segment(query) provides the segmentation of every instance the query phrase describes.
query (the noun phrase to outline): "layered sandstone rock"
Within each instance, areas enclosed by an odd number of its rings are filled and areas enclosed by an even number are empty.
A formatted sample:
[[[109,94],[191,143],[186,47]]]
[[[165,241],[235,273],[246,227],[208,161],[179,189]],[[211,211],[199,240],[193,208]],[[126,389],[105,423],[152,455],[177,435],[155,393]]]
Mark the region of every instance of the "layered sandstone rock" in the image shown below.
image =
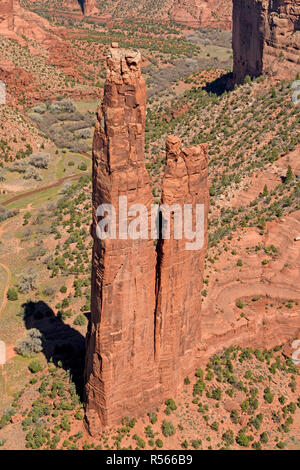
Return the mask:
[[[173,136],[168,136],[166,144],[166,167],[162,190],[162,203],[174,208],[175,212],[172,216],[170,227],[171,239],[160,239],[158,251],[159,272],[157,290],[157,302],[155,324],[155,340],[156,356],[159,360],[159,379],[164,388],[164,392],[175,390],[182,379],[182,370],[187,374],[193,369],[196,353],[201,337],[201,303],[202,275],[207,244],[207,225],[208,197],[207,184],[208,150],[207,144],[200,145],[186,149],[182,149],[180,139]],[[180,239],[174,239],[174,225],[177,215],[183,221],[184,206],[187,210],[190,204],[194,211],[191,230],[195,230],[196,220],[195,210],[197,205],[203,204],[203,215],[200,208],[199,221],[202,225],[199,231],[198,246],[193,245],[187,246],[187,237]],[[184,213],[184,224],[188,223],[188,214]],[[164,212],[162,218],[164,223]]]
[[[15,39],[22,43],[22,36],[24,36],[39,43],[48,42],[49,44],[53,37],[51,33],[53,30],[48,21],[36,14],[28,11],[21,7],[18,0],[1,0],[0,5],[0,34],[9,38]]]
[[[203,27],[220,28],[230,30],[232,20],[231,16],[232,4],[232,0],[161,0],[158,2],[149,2],[149,0],[141,0],[137,3],[130,0],[108,0],[101,5],[97,0],[65,0],[61,9],[70,14],[77,15],[83,13],[87,16],[97,16],[108,21],[127,17],[134,18],[145,21],[153,20],[164,21],[173,21],[194,28]]]
[[[231,27],[232,17],[231,19],[232,0],[176,0],[168,12],[171,20],[192,27],[204,27],[221,28],[228,31]]]
[[[151,403],[157,382],[154,377],[154,359],[153,355],[154,333],[153,329],[155,302],[155,248],[152,240],[99,240],[96,235],[97,218],[96,213],[97,207],[103,203],[112,203],[117,210],[117,221],[118,215],[119,196],[128,196],[128,204],[143,203],[149,210],[152,199],[148,175],[144,163],[144,139],[146,96],[145,83],[141,75],[139,54],[113,48],[107,60],[107,76],[103,102],[99,109],[93,144],[93,234],[94,239],[93,262],[91,322],[87,343],[86,381],[87,417],[91,432],[98,432],[103,425],[115,423],[123,416],[131,415],[135,412],[139,413],[146,403]]]
[[[84,13],[86,16],[90,16],[98,12],[97,1],[98,0],[84,0],[83,5]]]
[[[110,52],[107,62],[107,75],[103,102],[99,109],[93,144],[93,218],[92,233],[94,240],[92,274],[92,294],[91,317],[87,339],[87,348],[85,378],[86,419],[91,433],[98,433],[105,426],[119,423],[122,416],[138,416],[154,408],[177,389],[182,383],[187,370],[193,368],[193,356],[200,334],[200,297],[206,236],[202,250],[185,254],[183,240],[168,240],[166,244],[159,241],[157,252],[149,233],[145,239],[125,239],[124,219],[120,219],[119,196],[127,196],[128,208],[134,204],[143,204],[147,211],[148,226],[146,232],[150,230],[150,207],[153,203],[149,179],[144,162],[144,143],[146,92],[145,83],[141,75],[140,54],[132,51],[120,50],[114,46]],[[164,199],[166,203],[176,202],[181,204],[185,201],[193,205],[199,202],[206,204],[208,199],[207,172],[207,148],[199,146],[188,150],[181,150],[179,140],[169,137],[167,144],[167,167],[164,186]],[[117,238],[100,240],[97,235],[97,208],[104,203],[112,204],[116,208]]]
[[[300,0],[281,0],[277,1],[261,0],[233,0],[233,42],[234,64],[234,78],[236,83],[242,83],[246,75],[254,77],[267,72],[272,72],[283,78],[293,79],[300,70]]]

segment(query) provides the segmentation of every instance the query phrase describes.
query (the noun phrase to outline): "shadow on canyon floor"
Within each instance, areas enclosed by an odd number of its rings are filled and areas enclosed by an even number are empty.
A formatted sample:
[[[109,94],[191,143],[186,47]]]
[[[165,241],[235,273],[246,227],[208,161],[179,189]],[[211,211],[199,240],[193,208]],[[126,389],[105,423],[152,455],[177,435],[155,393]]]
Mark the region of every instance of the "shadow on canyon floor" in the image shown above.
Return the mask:
[[[51,358],[55,365],[62,367],[65,371],[69,370],[71,375],[72,380],[76,387],[77,394],[82,398],[83,390],[83,378],[85,354],[85,339],[83,335],[75,329],[64,323],[62,319],[54,314],[53,310],[43,301],[36,302],[30,301],[23,304],[24,312],[24,321],[27,329],[36,328],[42,333],[42,342],[43,352],[48,362]]]
[[[216,96],[221,96],[224,92],[229,91],[233,89],[233,76],[232,72],[230,72],[223,75],[211,82],[207,82],[205,86],[202,89],[209,93],[212,93],[218,95]]]

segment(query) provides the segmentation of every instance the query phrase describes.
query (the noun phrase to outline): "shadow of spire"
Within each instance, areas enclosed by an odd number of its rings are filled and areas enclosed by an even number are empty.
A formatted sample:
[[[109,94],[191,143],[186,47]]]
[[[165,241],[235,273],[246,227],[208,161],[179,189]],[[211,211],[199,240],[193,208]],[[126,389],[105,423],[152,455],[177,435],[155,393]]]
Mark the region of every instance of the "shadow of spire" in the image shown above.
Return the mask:
[[[24,322],[27,329],[35,328],[41,332],[42,336],[42,351],[49,363],[50,359],[57,366],[61,367],[65,370],[70,372],[71,379],[76,387],[77,394],[82,398],[83,394],[83,378],[85,358],[85,339],[83,335],[75,329],[64,323],[62,319],[54,314],[53,310],[43,301],[29,301],[22,305],[24,312]]]

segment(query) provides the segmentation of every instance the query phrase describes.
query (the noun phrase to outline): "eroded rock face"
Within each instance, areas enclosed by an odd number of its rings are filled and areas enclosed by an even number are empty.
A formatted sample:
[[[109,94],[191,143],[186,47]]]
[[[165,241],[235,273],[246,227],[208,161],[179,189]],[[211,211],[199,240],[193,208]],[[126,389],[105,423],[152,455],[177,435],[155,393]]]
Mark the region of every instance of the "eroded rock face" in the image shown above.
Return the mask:
[[[21,7],[18,0],[1,0],[0,5],[0,34],[10,38],[18,40],[20,42],[24,42],[21,37],[24,36],[40,43],[49,42],[52,38],[51,32],[53,28],[50,25],[47,20],[34,13],[28,11]]]
[[[162,190],[162,203],[174,208],[178,207],[179,218],[184,209],[189,203],[195,212],[196,205],[203,205],[203,213],[199,214],[203,228],[198,231],[203,234],[203,239],[199,239],[197,250],[187,249],[187,239],[174,239],[174,235],[169,239],[159,240],[158,253],[159,269],[157,291],[157,302],[155,324],[155,353],[159,361],[159,379],[163,386],[166,393],[177,388],[182,379],[182,373],[185,372],[185,376],[193,370],[197,347],[201,338],[201,303],[202,275],[207,245],[207,225],[208,197],[207,184],[208,150],[207,144],[203,144],[183,150],[179,137],[169,136],[166,142],[166,166]],[[174,234],[174,222],[176,214],[171,218],[171,234]],[[194,223],[190,228],[195,229],[196,216],[193,214]],[[188,222],[187,214],[184,215],[184,224]]]
[[[141,75],[140,54],[132,51],[121,50],[114,45],[107,60],[107,76],[102,104],[99,108],[93,146],[93,214],[92,235],[94,239],[92,270],[92,294],[91,317],[87,339],[85,382],[86,419],[91,433],[96,435],[104,426],[118,424],[123,416],[139,416],[154,408],[177,389],[183,382],[187,369],[193,368],[193,352],[200,334],[200,292],[203,269],[203,258],[206,247],[206,235],[202,250],[184,254],[183,240],[168,240],[167,246],[158,241],[159,247],[157,251],[149,233],[148,239],[98,239],[96,231],[98,220],[96,212],[99,204],[110,203],[116,208],[117,234],[123,222],[119,218],[119,196],[128,196],[128,207],[134,204],[143,204],[148,210],[148,230],[150,230],[150,207],[153,203],[149,179],[144,162],[144,145],[146,92],[145,83]],[[179,139],[169,137],[167,144],[167,168],[164,187],[164,202],[192,203],[208,203],[207,169],[207,148],[199,146],[188,150],[181,150]],[[191,277],[197,273],[197,280]],[[185,183],[182,187],[182,177]]]
[[[97,4],[97,0],[84,0],[83,4],[84,4],[83,8],[84,12],[84,14],[88,16],[91,15],[92,15],[98,12]]]
[[[132,415],[136,410],[140,412],[145,403],[151,402],[157,382],[154,376],[154,358],[153,354],[154,332],[153,328],[155,301],[155,268],[156,258],[153,240],[99,240],[95,232],[97,221],[96,210],[101,203],[111,203],[118,209],[119,196],[128,196],[128,204],[143,203],[149,209],[152,201],[149,179],[144,163],[144,142],[146,91],[140,68],[140,54],[114,48],[107,60],[107,76],[103,102],[99,109],[93,144],[93,232],[94,241],[92,289],[92,316],[87,344],[86,381],[87,417],[91,432],[97,432],[105,425],[115,423],[123,416]]]
[[[171,19],[176,22],[192,27],[205,27],[220,28],[228,31],[231,27],[232,17],[231,19],[232,0],[175,0],[173,3],[168,13]]]
[[[234,74],[235,82],[242,83],[246,75],[254,77],[267,72],[273,72],[284,78],[293,79],[300,70],[300,0],[233,0],[233,41],[234,63]]]

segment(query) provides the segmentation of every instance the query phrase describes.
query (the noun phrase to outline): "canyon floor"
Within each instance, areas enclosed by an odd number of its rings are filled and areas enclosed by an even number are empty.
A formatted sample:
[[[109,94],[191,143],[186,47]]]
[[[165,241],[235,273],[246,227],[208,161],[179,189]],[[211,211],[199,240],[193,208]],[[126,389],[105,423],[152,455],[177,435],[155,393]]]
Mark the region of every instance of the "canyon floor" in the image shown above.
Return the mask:
[[[0,106],[0,339],[6,343],[7,362],[0,370],[0,449],[256,449],[300,449],[300,388],[299,369],[292,360],[292,342],[300,337],[300,173],[299,106],[292,103],[291,85],[296,76],[284,81],[277,75],[249,79],[233,89],[226,89],[232,67],[231,32],[226,30],[197,28],[156,22],[92,19],[84,21],[80,15],[63,12],[57,16],[46,13],[50,28],[32,37],[0,31],[0,77],[7,85],[7,104]],[[106,46],[112,41],[141,50],[148,95],[146,130],[146,167],[150,176],[153,196],[159,203],[165,158],[165,139],[168,134],[179,135],[186,146],[208,141],[210,196],[209,227],[209,249],[206,257],[202,298],[202,340],[198,350],[199,367],[160,408],[152,410],[145,407],[145,417],[125,416],[120,426],[106,430],[97,438],[91,438],[85,429],[82,396],[85,337],[90,308],[91,238],[89,232],[91,220],[91,151],[95,112],[103,94]],[[33,327],[43,334],[42,350],[32,358],[17,353],[16,345]],[[33,167],[30,159],[33,152],[45,155],[40,168]]]

